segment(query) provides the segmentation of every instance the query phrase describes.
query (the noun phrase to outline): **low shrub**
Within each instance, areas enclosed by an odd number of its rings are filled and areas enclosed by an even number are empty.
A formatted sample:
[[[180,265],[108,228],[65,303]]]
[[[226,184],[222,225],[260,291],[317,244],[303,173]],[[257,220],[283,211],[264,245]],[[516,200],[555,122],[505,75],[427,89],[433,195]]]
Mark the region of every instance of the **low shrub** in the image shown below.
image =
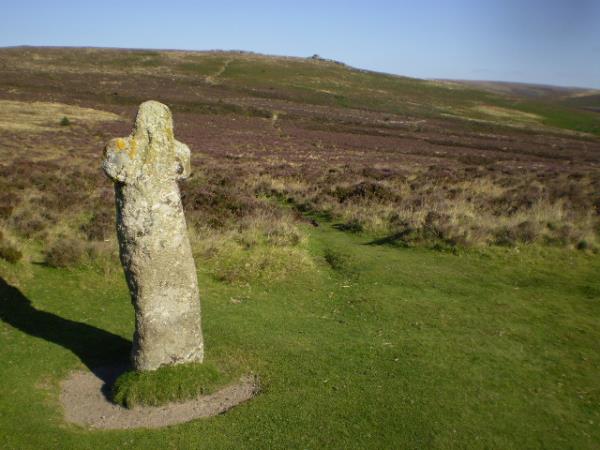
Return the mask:
[[[90,267],[101,272],[105,275],[120,273],[122,271],[119,259],[119,252],[116,240],[110,241],[98,241],[88,242],[85,246],[86,253],[90,263]]]
[[[0,196],[0,219],[6,219],[10,217],[14,209],[18,202],[18,197],[15,193],[11,192],[6,192]],[[5,189],[10,189],[7,185]]]
[[[0,258],[5,260],[12,264],[17,263],[23,256],[21,252],[14,246],[6,242],[2,242],[0,245]]]
[[[506,246],[510,247],[516,245],[517,241],[516,237],[514,233],[514,230],[507,226],[503,226],[495,231],[493,243],[500,246]]]
[[[87,256],[84,244],[79,240],[68,238],[59,238],[45,251],[45,261],[48,266],[59,268],[74,267],[81,264],[85,260]]]
[[[80,227],[81,231],[85,234],[88,240],[93,241],[103,241],[109,236],[114,235],[115,231],[115,215],[114,211],[105,210],[101,210],[93,213],[92,217],[90,218],[89,222],[85,223]]]
[[[528,220],[518,224],[515,230],[515,235],[517,240],[524,243],[532,243],[536,241],[540,233],[539,226],[532,221]]]
[[[382,184],[370,181],[364,181],[357,184],[347,187],[338,186],[333,193],[333,196],[343,203],[349,200],[364,199],[389,200],[395,200],[395,195],[391,190]]]
[[[47,224],[38,213],[27,210],[13,216],[12,219],[13,226],[16,232],[27,238],[31,238],[41,233],[45,229]]]

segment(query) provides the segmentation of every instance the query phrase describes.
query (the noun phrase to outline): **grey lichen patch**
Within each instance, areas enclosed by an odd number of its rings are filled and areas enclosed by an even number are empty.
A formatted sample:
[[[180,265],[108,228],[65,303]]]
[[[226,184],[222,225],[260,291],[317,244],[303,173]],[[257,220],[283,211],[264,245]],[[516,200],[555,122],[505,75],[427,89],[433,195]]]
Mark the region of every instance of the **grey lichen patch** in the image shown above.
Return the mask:
[[[192,255],[177,181],[187,178],[190,173],[190,149],[174,139],[172,116],[167,106],[155,101],[141,103],[130,137],[111,139],[104,151],[103,170],[114,181],[117,216],[117,231],[121,259],[135,311],[136,323],[132,353],[133,366],[138,370],[153,370],[163,365],[202,361],[204,352],[200,316],[200,305],[195,264]]]

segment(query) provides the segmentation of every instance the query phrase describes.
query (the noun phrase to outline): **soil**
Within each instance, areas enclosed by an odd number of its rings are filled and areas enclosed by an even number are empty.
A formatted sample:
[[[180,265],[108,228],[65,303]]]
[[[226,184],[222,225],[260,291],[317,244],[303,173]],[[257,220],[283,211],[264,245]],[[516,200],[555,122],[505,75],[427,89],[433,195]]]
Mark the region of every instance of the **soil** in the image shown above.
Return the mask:
[[[125,368],[119,366],[99,368],[93,371],[75,371],[61,383],[61,393],[60,398],[65,412],[65,421],[92,428],[105,429],[157,428],[191,421],[198,418],[209,417],[224,413],[235,406],[251,399],[259,391],[255,376],[244,376],[235,384],[230,385],[210,395],[202,396],[180,403],[172,403],[155,407],[142,406],[128,409],[112,403],[107,397],[109,386]]]

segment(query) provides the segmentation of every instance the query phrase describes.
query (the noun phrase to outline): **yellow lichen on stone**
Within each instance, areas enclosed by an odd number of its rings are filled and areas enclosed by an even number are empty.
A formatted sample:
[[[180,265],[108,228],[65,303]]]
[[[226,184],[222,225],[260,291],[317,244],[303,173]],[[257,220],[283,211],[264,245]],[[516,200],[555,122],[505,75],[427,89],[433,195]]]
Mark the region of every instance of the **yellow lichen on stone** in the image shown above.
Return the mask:
[[[126,147],[126,143],[125,143],[124,139],[120,138],[118,138],[116,142],[116,143],[118,150],[122,150]]]
[[[129,148],[127,152],[130,158],[133,159],[134,159],[137,153],[137,143],[135,139],[136,138],[131,138]]]
[[[173,128],[168,126],[165,129],[166,134],[169,140],[173,140],[174,139],[174,135]]]

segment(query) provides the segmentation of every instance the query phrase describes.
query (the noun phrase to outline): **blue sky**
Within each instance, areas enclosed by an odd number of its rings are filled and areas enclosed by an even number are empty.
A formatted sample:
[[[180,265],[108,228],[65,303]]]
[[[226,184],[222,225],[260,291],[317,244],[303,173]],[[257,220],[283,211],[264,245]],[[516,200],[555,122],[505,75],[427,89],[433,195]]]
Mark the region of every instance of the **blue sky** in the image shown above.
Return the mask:
[[[423,78],[481,79],[530,82],[600,88],[600,0],[537,0],[377,1],[326,1],[195,1],[169,0],[42,1],[22,0],[6,2],[0,10],[0,46],[29,45],[196,49],[235,49],[282,55],[309,56],[316,53],[324,57],[340,60],[357,67]]]

